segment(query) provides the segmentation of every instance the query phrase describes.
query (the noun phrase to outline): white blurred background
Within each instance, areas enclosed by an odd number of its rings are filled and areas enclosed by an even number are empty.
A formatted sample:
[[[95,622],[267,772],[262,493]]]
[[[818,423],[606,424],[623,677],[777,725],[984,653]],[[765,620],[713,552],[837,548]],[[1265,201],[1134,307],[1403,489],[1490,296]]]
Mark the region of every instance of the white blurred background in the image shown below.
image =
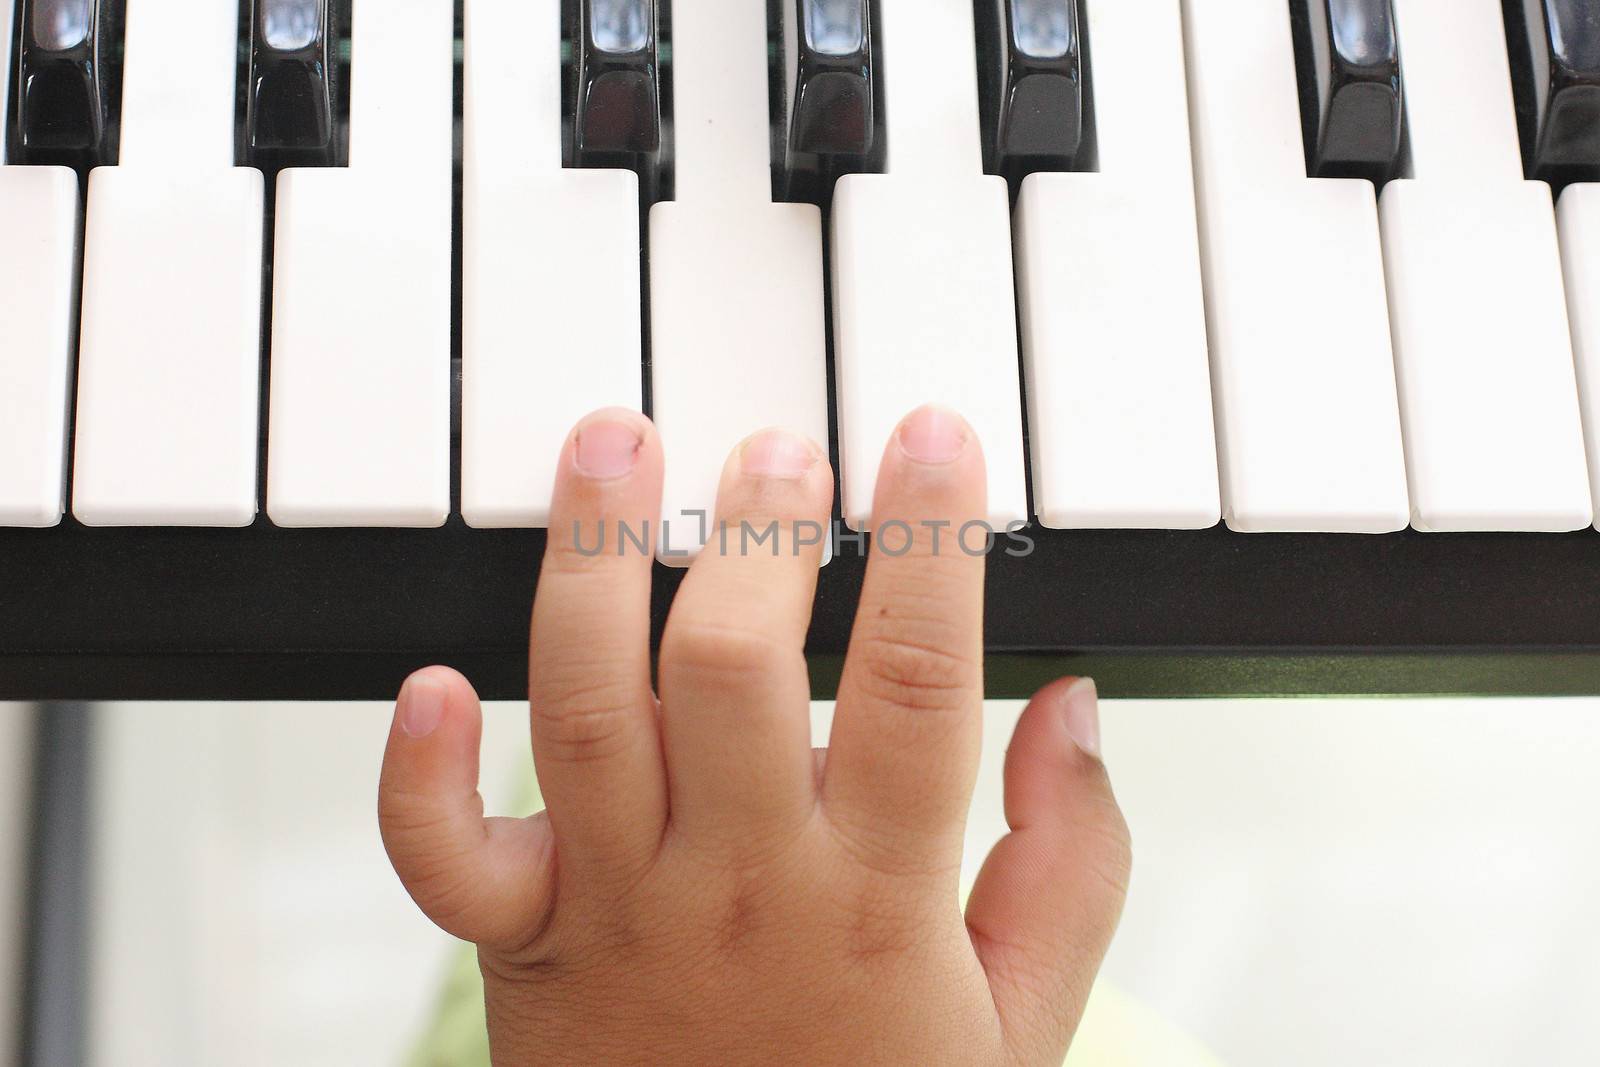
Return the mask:
[[[1106,759],[1136,838],[1133,893],[1077,1063],[1267,1067],[1584,1065],[1600,1059],[1600,700],[1108,702],[1104,712]],[[398,1066],[432,1020],[442,982],[461,950],[417,913],[389,871],[375,827],[374,795],[388,706],[310,705],[104,705],[97,710],[92,783],[88,1049],[92,1067]],[[27,807],[24,709],[0,705],[0,1010],[0,1049],[15,1048]],[[485,793],[492,811],[514,805],[531,770],[522,707],[492,706],[485,735]],[[1020,705],[993,702],[971,832],[971,868],[1001,831],[999,759]],[[817,706],[818,733],[825,735],[828,707]]]

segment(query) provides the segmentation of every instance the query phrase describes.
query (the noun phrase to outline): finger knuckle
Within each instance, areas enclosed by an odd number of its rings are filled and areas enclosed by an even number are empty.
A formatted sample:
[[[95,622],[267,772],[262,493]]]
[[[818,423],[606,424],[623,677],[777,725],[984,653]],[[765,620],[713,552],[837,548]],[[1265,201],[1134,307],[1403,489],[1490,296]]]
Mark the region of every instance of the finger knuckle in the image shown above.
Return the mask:
[[[458,864],[439,861],[422,863],[413,871],[409,889],[418,906],[437,924],[445,929],[459,929],[468,925],[478,909],[480,901],[481,884],[478,878]]]
[[[759,683],[771,676],[776,666],[792,653],[770,635],[756,628],[694,618],[669,626],[661,644],[661,668],[664,678],[669,672],[731,682],[746,681]]]
[[[858,646],[860,680],[869,698],[910,711],[933,712],[964,710],[970,703],[979,681],[979,668],[973,658],[950,650],[936,641],[880,631],[867,634]]]
[[[448,831],[451,821],[447,814],[441,811],[431,796],[386,783],[380,792],[379,813],[380,830],[385,838],[407,839],[430,838]]]
[[[391,799],[379,805],[379,831],[392,863],[408,890],[427,914],[442,925],[447,925],[469,909],[475,897],[474,880],[463,873],[469,868],[470,848],[456,836],[456,820],[425,805],[397,802]]]
[[[533,731],[544,755],[560,762],[575,764],[602,762],[616,757],[627,751],[633,742],[637,716],[641,713],[633,697],[610,679],[559,687],[531,703]]]

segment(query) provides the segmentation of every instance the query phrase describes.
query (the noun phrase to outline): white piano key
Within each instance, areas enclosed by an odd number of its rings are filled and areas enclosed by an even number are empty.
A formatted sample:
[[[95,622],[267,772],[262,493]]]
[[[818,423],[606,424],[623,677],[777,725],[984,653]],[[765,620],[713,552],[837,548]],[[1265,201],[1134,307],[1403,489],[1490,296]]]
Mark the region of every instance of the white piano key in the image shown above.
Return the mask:
[[[1005,180],[982,173],[972,4],[966,0],[884,0],[878,32],[882,35],[889,150],[888,173],[847,175],[837,183],[832,218],[835,356],[844,518],[856,529],[869,525],[876,477],[883,450],[900,418],[924,403],[941,403],[961,412],[976,430],[988,462],[990,522],[999,527],[1028,518],[1009,202]]]
[[[73,496],[73,514],[87,525],[247,526],[255,517],[259,403],[263,180],[259,170],[233,167],[233,124],[238,33],[236,6],[205,0],[134,0],[127,8],[120,165],[93,171],[88,189]],[[182,43],[184,61],[175,63],[173,48]]]
[[[1398,379],[1412,497],[1412,525],[1423,531],[1505,530],[1558,532],[1588,526],[1593,518],[1554,213],[1547,185],[1523,180],[1500,4],[1495,0],[1396,0],[1395,7],[1404,70],[1413,177],[1386,185],[1381,211]]]
[[[1093,173],[1035,173],[1023,182],[1015,217],[1020,321],[1026,374],[1035,513],[1043,525],[1056,528],[1134,527],[1206,528],[1220,521],[1220,503],[1197,231],[1179,0],[1087,0],[1088,38],[1093,41],[1098,171]]]
[[[1307,178],[1288,4],[1184,0],[1185,39],[1224,518],[1234,531],[1391,532],[1405,527],[1409,513],[1375,194],[1369,181]]]
[[[0,526],[47,527],[57,525],[63,514],[68,399],[71,377],[72,326],[75,295],[78,194],[76,178],[69,169],[51,167],[0,167],[0,232],[6,235],[0,254],[0,320],[7,334],[0,346]]]
[[[666,455],[663,517],[670,525],[659,549],[664,562],[681,565],[701,546],[701,516],[712,512],[720,473],[729,453],[743,438],[765,427],[780,426],[827,443],[826,349],[821,220],[816,206],[771,202],[765,6],[744,0],[698,0],[675,6],[673,27],[677,200],[655,204],[650,215],[653,412]]]
[[[642,307],[638,181],[632,170],[563,169],[561,138],[560,1],[536,0],[518,4],[470,0],[466,8],[463,296],[462,512],[467,523],[477,527],[546,526],[560,448],[575,422],[602,406],[642,407]]]
[[[1600,183],[1570,185],[1562,194],[1557,206],[1558,223],[1581,406],[1584,416],[1584,425],[1592,499],[1600,500]]]
[[[58,524],[64,511],[67,428],[77,271],[78,187],[75,175],[68,168],[4,166],[8,123],[0,129],[0,251],[0,317],[5,333],[0,349],[0,526],[48,527]],[[0,55],[10,57],[15,4],[0,10]],[[0,75],[0,115],[7,115],[9,78]]]
[[[279,181],[274,275],[267,508],[272,521],[283,526],[438,526],[449,512],[453,69],[452,0],[354,0],[349,168],[285,170]]]

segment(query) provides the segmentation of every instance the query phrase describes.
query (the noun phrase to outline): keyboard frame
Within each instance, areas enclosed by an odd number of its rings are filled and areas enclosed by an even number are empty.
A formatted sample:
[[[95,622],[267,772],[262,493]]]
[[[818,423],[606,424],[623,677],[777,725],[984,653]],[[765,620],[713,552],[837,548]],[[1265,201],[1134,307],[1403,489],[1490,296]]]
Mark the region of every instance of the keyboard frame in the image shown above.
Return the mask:
[[[1038,549],[1026,559],[991,556],[987,594],[987,695],[1019,699],[1058,674],[1089,673],[1110,697],[1153,697],[1294,694],[1600,694],[1600,536],[1592,531],[1568,535],[1242,535],[1219,528],[1202,532],[1030,530]],[[391,699],[408,671],[432,663],[452,664],[473,679],[485,699],[521,699],[525,693],[528,614],[544,539],[542,531],[473,531],[456,520],[441,530],[281,530],[263,520],[245,530],[87,528],[70,521],[52,530],[0,529],[0,700],[216,700]],[[822,573],[808,646],[814,697],[833,696],[865,565],[849,546]],[[657,567],[654,616],[656,638],[682,572]]]

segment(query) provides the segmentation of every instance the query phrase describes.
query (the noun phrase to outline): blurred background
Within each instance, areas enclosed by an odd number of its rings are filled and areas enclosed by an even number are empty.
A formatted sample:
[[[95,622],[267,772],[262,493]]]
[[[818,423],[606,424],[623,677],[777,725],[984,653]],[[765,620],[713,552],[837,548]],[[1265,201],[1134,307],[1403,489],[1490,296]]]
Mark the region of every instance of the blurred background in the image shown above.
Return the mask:
[[[1115,1065],[1585,1065],[1600,1056],[1600,700],[1109,701],[1104,709],[1105,755],[1135,837],[1136,869],[1126,916],[1071,1063]],[[0,1049],[18,1065],[295,1065],[299,1067],[472,1063],[474,1050],[469,957],[416,911],[389,870],[375,826],[375,782],[391,709],[382,705],[164,705],[40,709],[0,704]],[[485,737],[484,790],[490,810],[508,813],[533,804],[524,708],[490,705]],[[1020,704],[989,704],[984,765],[970,828],[968,878],[1001,832],[1000,761]],[[814,728],[825,739],[831,707],[817,704]]]

